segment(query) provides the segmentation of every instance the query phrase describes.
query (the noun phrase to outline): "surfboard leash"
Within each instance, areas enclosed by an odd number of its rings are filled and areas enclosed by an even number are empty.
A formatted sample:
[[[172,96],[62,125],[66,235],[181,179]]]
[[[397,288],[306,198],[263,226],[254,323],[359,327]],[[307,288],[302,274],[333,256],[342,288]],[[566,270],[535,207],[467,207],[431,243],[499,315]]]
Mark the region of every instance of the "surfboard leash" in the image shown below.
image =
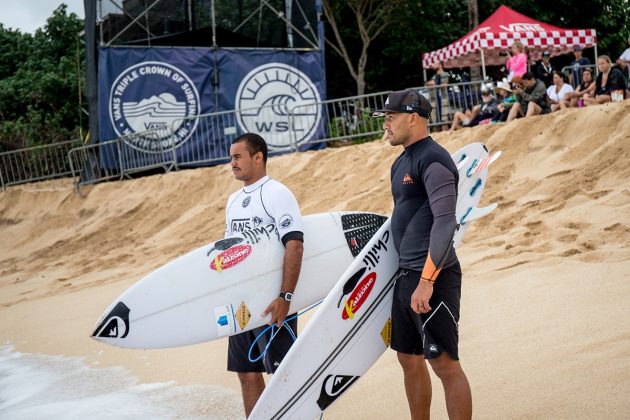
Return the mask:
[[[281,327],[277,328],[275,323],[267,326],[264,330],[259,333],[251,345],[248,352],[248,358],[251,363],[254,363],[260,360],[264,357],[274,338],[279,333],[282,328],[286,328],[289,332],[294,342],[296,341],[297,337],[293,329],[289,326],[288,322],[307,312],[320,304],[323,301],[320,301],[310,306],[290,317],[285,319]],[[256,359],[252,359],[252,351],[259,340],[270,330],[271,336],[262,352]]]

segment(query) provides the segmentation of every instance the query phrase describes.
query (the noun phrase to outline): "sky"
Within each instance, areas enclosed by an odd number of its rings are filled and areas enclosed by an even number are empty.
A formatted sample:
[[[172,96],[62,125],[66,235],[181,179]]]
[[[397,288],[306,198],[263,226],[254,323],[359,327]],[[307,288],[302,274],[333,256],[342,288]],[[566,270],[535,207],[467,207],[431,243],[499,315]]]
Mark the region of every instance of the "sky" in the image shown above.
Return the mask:
[[[67,11],[68,15],[73,12],[83,19],[84,13],[83,0],[0,0],[0,21],[5,28],[18,29],[23,33],[29,33],[33,34],[35,30],[44,26],[48,18],[52,16],[53,12],[62,2],[68,6]]]

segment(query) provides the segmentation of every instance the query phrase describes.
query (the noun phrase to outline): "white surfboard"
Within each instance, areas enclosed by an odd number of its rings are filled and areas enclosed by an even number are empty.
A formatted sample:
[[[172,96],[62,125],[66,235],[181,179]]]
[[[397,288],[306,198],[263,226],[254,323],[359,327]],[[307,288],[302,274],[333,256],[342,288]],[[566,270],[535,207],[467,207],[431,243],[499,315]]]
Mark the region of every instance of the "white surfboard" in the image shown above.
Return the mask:
[[[390,317],[395,274],[398,268],[398,255],[394,248],[389,218],[345,272],[308,323],[275,373],[257,403],[249,419],[312,419],[318,416],[333,403],[367,371],[389,346],[391,334],[391,324]],[[460,175],[456,213],[457,219],[471,222],[475,216],[485,215],[483,211],[476,211],[487,176],[487,168],[499,155],[490,156],[482,143],[473,143],[464,147],[452,156],[458,165]],[[459,245],[468,225],[460,223],[454,238],[454,246]]]
[[[280,291],[284,250],[274,225],[252,230],[199,248],[174,260],[143,278],[126,291],[106,310],[97,323],[92,337],[107,344],[131,348],[161,348],[188,345],[232,335],[267,324],[271,315],[262,318],[261,314]],[[387,218],[373,213],[345,212],[329,212],[304,217],[305,242],[301,273],[290,309],[291,313],[305,308],[323,299],[354,258]]]

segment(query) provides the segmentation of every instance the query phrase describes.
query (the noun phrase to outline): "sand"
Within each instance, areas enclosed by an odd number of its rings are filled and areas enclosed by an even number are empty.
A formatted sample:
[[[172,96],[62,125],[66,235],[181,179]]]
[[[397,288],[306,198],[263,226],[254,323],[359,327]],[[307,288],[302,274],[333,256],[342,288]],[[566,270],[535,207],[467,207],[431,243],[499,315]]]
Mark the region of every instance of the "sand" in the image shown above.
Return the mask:
[[[471,226],[459,252],[464,274],[460,344],[461,361],[472,387],[476,419],[526,419],[627,418],[630,408],[630,210],[630,100],[618,103],[578,109],[501,124],[434,134],[434,138],[451,152],[472,141],[483,141],[491,151],[503,150],[503,155],[492,167],[482,204],[498,203],[498,210]],[[240,406],[237,378],[225,370],[227,340],[167,350],[132,350],[110,347],[89,338],[98,317],[117,296],[148,272],[194,248],[219,238],[223,233],[225,203],[229,194],[239,187],[227,165],[87,186],[78,197],[67,179],[11,187],[0,193],[0,342],[23,352],[80,357],[93,367],[123,366],[145,383],[171,381],[181,384],[213,384],[234,391],[232,404]],[[268,162],[268,173],[292,188],[305,214],[336,210],[361,210],[391,213],[389,166],[401,149],[378,142],[275,157]],[[393,419],[409,417],[400,369],[393,351],[387,351],[371,370],[326,413],[325,418]],[[447,418],[440,381],[434,376],[433,419]],[[211,412],[213,407],[199,406],[198,412]]]

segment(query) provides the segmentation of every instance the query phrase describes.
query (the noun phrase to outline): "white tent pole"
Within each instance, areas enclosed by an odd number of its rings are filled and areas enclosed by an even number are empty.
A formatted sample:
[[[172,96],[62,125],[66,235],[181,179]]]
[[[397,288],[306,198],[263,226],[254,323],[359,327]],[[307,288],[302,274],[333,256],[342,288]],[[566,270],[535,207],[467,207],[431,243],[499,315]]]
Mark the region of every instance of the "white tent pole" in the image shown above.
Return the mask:
[[[485,59],[484,56],[484,51],[481,47],[480,52],[481,56],[482,72],[483,81],[487,80],[486,79]]]

